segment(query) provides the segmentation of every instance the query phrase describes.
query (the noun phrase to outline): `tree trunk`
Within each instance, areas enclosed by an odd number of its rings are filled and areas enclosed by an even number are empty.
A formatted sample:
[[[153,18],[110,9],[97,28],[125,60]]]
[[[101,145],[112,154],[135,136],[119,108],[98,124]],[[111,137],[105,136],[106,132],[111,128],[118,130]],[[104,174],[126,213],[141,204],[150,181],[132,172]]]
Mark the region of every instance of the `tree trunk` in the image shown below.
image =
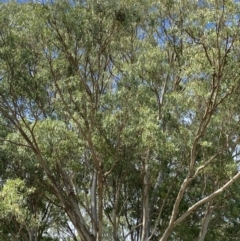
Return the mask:
[[[103,174],[102,165],[100,162],[99,167],[98,174],[98,228],[97,237],[97,241],[101,241],[102,237],[102,233],[103,219]]]
[[[149,233],[149,185],[148,168],[148,166],[146,162],[149,156],[149,152],[148,150],[147,157],[142,161],[143,165],[143,170],[144,174],[143,181],[143,203],[142,210],[143,214],[142,223],[142,230],[141,241],[145,241],[148,239]]]
[[[96,199],[97,191],[97,174],[95,170],[93,173],[91,187],[90,193],[91,199],[91,205],[92,221],[92,225],[93,235],[96,236],[97,234],[97,227],[96,229],[97,225],[97,197]]]
[[[199,234],[198,241],[204,241],[207,231],[208,226],[213,210],[211,207],[212,203],[212,199],[211,201],[207,203],[207,205],[205,215],[203,219],[201,229]]]

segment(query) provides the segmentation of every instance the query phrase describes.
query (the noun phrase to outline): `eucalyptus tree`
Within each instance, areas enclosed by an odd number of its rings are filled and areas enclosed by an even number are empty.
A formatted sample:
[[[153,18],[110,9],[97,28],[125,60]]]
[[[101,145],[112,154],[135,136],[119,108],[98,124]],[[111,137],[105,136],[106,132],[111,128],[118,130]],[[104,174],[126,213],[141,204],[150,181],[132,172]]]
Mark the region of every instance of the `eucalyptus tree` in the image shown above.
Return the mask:
[[[227,230],[223,227],[212,236],[216,228],[210,220],[236,222],[236,217],[232,217],[227,205],[233,204],[238,197],[225,190],[239,178],[237,163],[239,147],[239,108],[237,103],[239,94],[239,3],[230,1],[154,1],[58,1],[18,4],[12,2],[1,5],[0,31],[0,114],[5,121],[11,124],[12,133],[4,137],[4,146],[17,145],[16,155],[30,155],[36,166],[44,171],[42,178],[48,194],[64,212],[82,240],[161,240],[219,240]],[[220,209],[223,216],[217,219]],[[233,199],[225,200],[229,194]]]

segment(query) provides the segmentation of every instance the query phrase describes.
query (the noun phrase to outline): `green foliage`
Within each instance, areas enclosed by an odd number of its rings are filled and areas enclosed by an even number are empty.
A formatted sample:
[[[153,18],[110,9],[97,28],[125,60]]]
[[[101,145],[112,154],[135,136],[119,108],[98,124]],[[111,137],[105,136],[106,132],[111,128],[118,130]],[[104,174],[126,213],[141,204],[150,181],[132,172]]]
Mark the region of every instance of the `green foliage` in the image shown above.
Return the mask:
[[[217,196],[197,207],[176,225],[175,224],[190,208],[222,187],[239,172],[239,89],[239,3],[235,1],[160,1],[137,1],[133,0],[109,1],[76,1],[59,0],[42,2],[26,2],[22,4],[12,1],[0,4],[0,150],[1,212],[0,223],[3,237],[8,234],[26,241],[26,235],[34,235],[33,227],[38,230],[39,240],[53,240],[47,230],[59,233],[57,238],[78,240],[75,231],[82,240],[107,240],[145,240],[152,235],[152,240],[197,240],[208,205],[212,207],[205,240],[224,240],[224,235],[230,240],[237,240],[238,216],[238,182]],[[164,237],[166,229],[170,235]]]
[[[10,220],[13,215],[19,222],[25,223],[24,222],[26,221],[27,217],[27,213],[25,209],[26,205],[25,200],[26,200],[26,196],[34,191],[33,189],[29,189],[25,190],[25,186],[24,181],[23,181],[19,179],[14,179],[16,180],[8,180],[3,187],[1,193],[1,205],[0,203],[2,216],[1,218],[10,216],[9,217]],[[34,222],[32,222],[32,225],[34,225]]]

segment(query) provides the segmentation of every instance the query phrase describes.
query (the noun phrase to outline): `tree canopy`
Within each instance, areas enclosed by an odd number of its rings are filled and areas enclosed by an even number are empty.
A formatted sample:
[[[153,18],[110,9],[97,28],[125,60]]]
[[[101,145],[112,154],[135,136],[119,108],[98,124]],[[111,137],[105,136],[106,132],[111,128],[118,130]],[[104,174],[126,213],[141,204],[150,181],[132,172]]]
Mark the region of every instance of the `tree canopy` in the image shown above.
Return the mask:
[[[0,240],[37,241],[41,240],[92,241],[142,241],[239,240],[240,186],[239,180],[240,122],[239,96],[240,92],[240,2],[227,0],[181,0],[140,0],[113,0],[109,1],[81,0],[56,0],[52,1],[10,1],[0,4],[0,168]]]

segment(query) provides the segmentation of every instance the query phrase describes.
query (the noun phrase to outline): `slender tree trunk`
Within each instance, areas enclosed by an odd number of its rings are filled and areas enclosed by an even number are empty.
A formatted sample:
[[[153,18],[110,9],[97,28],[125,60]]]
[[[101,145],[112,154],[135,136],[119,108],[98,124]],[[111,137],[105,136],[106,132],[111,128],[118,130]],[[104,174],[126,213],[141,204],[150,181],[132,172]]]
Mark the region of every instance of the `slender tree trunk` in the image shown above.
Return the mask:
[[[99,159],[100,165],[99,163],[98,178],[98,228],[97,237],[97,241],[101,241],[102,237],[102,233],[103,219],[103,173],[101,161]]]
[[[210,221],[210,219],[212,215],[213,211],[212,207],[213,199],[210,200],[210,201],[206,203],[206,209],[204,217],[202,221],[202,224],[198,239],[198,241],[203,241],[205,238],[207,231],[208,225]],[[216,180],[215,182],[214,189],[214,193],[218,188],[218,180]]]
[[[143,196],[143,209],[142,230],[142,234],[141,241],[146,241],[149,235],[149,201],[148,184],[148,178],[146,173],[144,179]]]
[[[94,241],[96,240],[93,234],[89,232],[89,231],[87,227],[80,211],[79,208],[78,202],[74,196],[72,194],[71,199],[71,207],[68,211],[67,209],[66,211],[69,217],[77,231],[81,239],[81,240],[88,241]]]
[[[96,230],[97,224],[97,197],[96,199],[97,191],[97,174],[95,170],[93,173],[91,187],[90,193],[91,199],[91,205],[92,221],[92,225],[93,235],[96,236],[97,234],[97,228]]]
[[[30,228],[28,232],[29,234],[29,241],[35,241],[34,236],[33,228]]]
[[[208,202],[206,207],[206,211],[203,219],[201,229],[199,234],[198,241],[204,241],[206,235],[209,222],[212,215],[213,209],[211,208],[212,202],[212,200]]]
[[[172,212],[171,218],[170,219],[169,224],[163,235],[160,240],[161,241],[167,241],[168,238],[175,225],[174,224],[174,223],[176,219],[180,203],[183,197],[185,191],[187,187],[191,180],[190,178],[186,178],[182,184],[177,197],[175,201],[174,206]]]
[[[119,195],[121,183],[118,182],[118,179],[116,182],[116,190],[115,188],[114,193],[116,193],[115,197],[114,198],[114,202],[113,219],[113,235],[114,241],[119,241],[118,234],[118,224],[117,215],[119,208]]]
[[[158,174],[158,176],[153,189],[152,194],[149,200],[150,200],[149,207],[149,226],[151,226],[152,222],[152,217],[154,209],[154,205],[158,197],[158,196],[157,192],[159,187],[163,182],[164,178],[163,174],[163,170],[160,170]]]
[[[148,150],[147,157],[142,161],[143,165],[143,170],[144,174],[143,181],[143,205],[142,209],[143,213],[142,224],[142,230],[141,241],[145,241],[148,239],[149,233],[149,179],[148,170],[148,166],[146,162],[149,156],[149,152]]]

